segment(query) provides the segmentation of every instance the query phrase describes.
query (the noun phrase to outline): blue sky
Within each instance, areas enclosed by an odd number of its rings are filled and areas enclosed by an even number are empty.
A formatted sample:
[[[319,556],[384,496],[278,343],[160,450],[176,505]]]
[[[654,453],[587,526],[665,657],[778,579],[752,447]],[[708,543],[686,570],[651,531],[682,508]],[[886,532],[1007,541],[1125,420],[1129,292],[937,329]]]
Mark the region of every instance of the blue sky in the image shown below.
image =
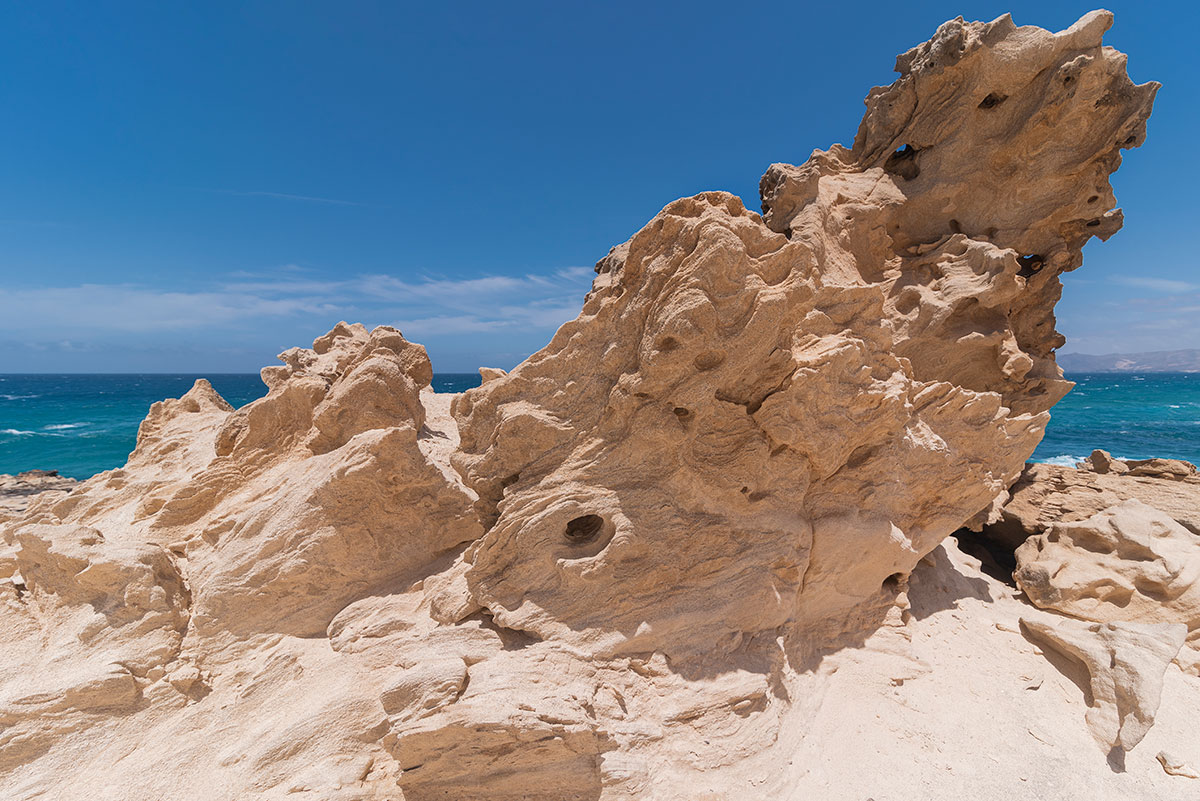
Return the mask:
[[[1017,23],[1063,29],[1092,6],[1074,3],[489,3],[56,3],[43,1],[0,5],[0,187],[0,372],[117,371],[238,372],[256,370],[288,346],[305,345],[340,319],[393,324],[427,346],[439,372],[516,364],[577,313],[593,264],[675,198],[708,189],[732,190],[757,209],[757,180],[772,161],[802,162],[814,148],[852,141],[869,88],[892,82],[894,56],[925,39],[947,18],[990,19],[1011,10]],[[1190,3],[1117,3],[1108,42],[1129,54],[1133,79],[1163,81],[1146,147],[1129,153],[1114,182],[1128,222],[1112,241],[1088,245],[1084,267],[1068,276],[1058,318],[1070,351],[1098,352],[1200,347],[1200,277],[1195,254],[1198,107],[1194,40],[1200,15]]]

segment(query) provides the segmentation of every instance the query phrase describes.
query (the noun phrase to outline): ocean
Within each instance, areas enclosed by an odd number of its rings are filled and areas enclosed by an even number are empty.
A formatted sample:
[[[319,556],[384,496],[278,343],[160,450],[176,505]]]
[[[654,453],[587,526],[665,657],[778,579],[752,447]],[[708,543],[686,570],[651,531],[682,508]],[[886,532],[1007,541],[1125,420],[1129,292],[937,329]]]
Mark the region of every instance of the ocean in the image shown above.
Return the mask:
[[[170,374],[119,375],[115,374],[23,375],[0,375],[0,474],[35,469],[57,470],[61,475],[82,479],[123,464],[135,444],[138,427],[153,402],[167,398],[177,398],[189,390],[198,377],[208,378],[218,393],[236,408],[266,395],[266,388],[257,374],[179,375]],[[437,392],[460,392],[481,383],[478,373],[466,374],[441,374],[434,376],[433,387]]]
[[[31,469],[52,469],[79,479],[122,465],[135,443],[138,425],[154,401],[184,394],[199,376],[193,375],[0,375],[0,473],[14,473]],[[1053,409],[1046,435],[1033,456],[1034,460],[1069,465],[1088,455],[1095,448],[1103,448],[1119,458],[1176,457],[1200,463],[1200,374],[1075,374],[1076,388]],[[257,374],[205,375],[224,398],[239,407],[266,394]],[[480,384],[478,374],[435,374],[432,388],[439,392],[459,392]]]

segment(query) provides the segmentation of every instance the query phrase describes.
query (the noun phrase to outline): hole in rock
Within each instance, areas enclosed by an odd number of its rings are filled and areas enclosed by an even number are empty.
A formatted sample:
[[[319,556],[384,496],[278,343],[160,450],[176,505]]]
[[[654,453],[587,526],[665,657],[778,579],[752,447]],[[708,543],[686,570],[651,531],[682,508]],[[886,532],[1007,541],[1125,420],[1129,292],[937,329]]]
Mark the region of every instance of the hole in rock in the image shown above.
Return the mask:
[[[674,415],[681,420],[686,420],[692,415],[691,411],[686,408],[682,407],[675,407],[673,410]]]
[[[1097,202],[1099,199],[1099,195],[1092,195],[1092,196],[1088,198],[1087,203],[1091,204]]]
[[[916,156],[919,151],[907,143],[890,155],[884,165],[885,171],[907,180],[915,179],[921,172],[916,162]]]
[[[1044,264],[1044,260],[1042,256],[1037,254],[1017,258],[1020,265],[1019,275],[1023,277],[1030,277],[1039,271]]]
[[[1128,146],[1134,144],[1136,141],[1136,135],[1131,135],[1123,141],[1123,144]]]
[[[890,575],[882,582],[882,589],[894,593],[899,591],[904,575],[905,574],[897,572]]]
[[[574,544],[582,544],[590,542],[596,539],[602,530],[604,522],[602,517],[592,514],[588,514],[573,519],[568,522],[565,531],[566,540]]]
[[[1097,227],[1101,224],[1101,220],[1097,219],[1096,220],[1092,220],[1087,223],[1085,227]]]
[[[656,345],[656,350],[660,352],[669,352],[675,350],[679,347],[679,342],[673,337],[668,336],[660,339]]]
[[[966,529],[960,529],[953,535],[960,550],[980,560],[982,572],[1010,587],[1017,587],[1012,573],[1016,570],[1015,550],[1025,541],[1025,534],[1002,521],[998,523],[985,526],[980,534]]]
[[[963,232],[961,225],[957,219],[949,219],[949,226],[953,234],[962,234]]]
[[[991,109],[996,107],[1003,103],[1007,99],[1006,95],[995,93],[994,92],[988,94],[979,104],[978,108],[983,109]]]
[[[500,484],[502,489],[506,488],[516,483],[520,478],[520,473],[515,473],[501,480]]]

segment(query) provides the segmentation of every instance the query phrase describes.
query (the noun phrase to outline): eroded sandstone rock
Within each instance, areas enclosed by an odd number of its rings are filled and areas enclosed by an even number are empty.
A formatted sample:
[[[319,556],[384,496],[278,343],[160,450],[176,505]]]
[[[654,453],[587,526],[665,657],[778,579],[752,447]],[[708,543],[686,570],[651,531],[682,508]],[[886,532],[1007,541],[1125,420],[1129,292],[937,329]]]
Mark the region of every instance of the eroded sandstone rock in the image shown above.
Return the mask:
[[[432,370],[424,351],[393,329],[342,325],[262,373],[270,394],[234,412],[206,384],[151,411],[129,463],[5,525],[7,644],[34,655],[34,644],[85,629],[104,652],[75,649],[81,667],[68,687],[19,696],[7,721],[42,734],[0,742],[0,785],[13,797],[67,797],[105,771],[121,774],[122,797],[311,797],[326,799],[662,799],[788,797],[812,786],[805,734],[839,665],[883,674],[890,693],[928,672],[911,653],[913,616],[938,614],[936,594],[910,607],[907,574],[1018,476],[1066,383],[1054,363],[1053,311],[1062,272],[1079,266],[1084,243],[1121,225],[1108,179],[1125,148],[1141,144],[1156,84],[1132,85],[1122,55],[1101,44],[1112,15],[1095,11],[1064,32],[954,20],[897,61],[898,81],[871,92],[854,147],[817,151],[803,166],[773,165],[762,180],[762,216],[725,192],[678,199],[601,262],[581,315],[514,371],[482,370],[483,385],[453,400],[427,392]],[[1153,670],[1126,704],[1122,684],[1097,667],[1105,737],[1130,745],[1153,714]],[[50,591],[95,567],[94,600]],[[961,577],[929,583],[940,593],[974,585]],[[57,610],[50,618],[28,609],[26,595]],[[1125,660],[1124,639],[1101,647]]]
[[[61,476],[55,470],[30,470],[14,475],[0,475],[0,522],[6,519],[19,516],[34,502],[40,499],[44,502],[50,497],[60,498],[62,494],[69,492],[79,483],[74,479]]]
[[[1099,45],[1112,17],[1097,11],[1059,35],[1013,25],[1007,16],[989,24],[949,22],[930,41],[899,58],[897,83],[872,92],[853,148],[816,152],[803,166],[773,165],[762,181],[763,217],[722,192],[677,200],[604,260],[579,318],[563,326],[550,344],[511,372],[465,394],[454,407],[463,442],[454,462],[478,494],[488,533],[468,554],[471,595],[503,625],[561,639],[598,654],[660,650],[679,656],[697,647],[692,631],[702,625],[712,636],[702,649],[708,657],[737,648],[742,636],[796,625],[833,631],[930,549],[1013,480],[1044,430],[1047,409],[1070,387],[1053,363],[1053,311],[1061,272],[1079,266],[1082,243],[1120,227],[1108,180],[1122,149],[1140,143],[1156,86],[1130,84],[1121,56]]]
[[[1028,464],[1019,478],[1002,498],[996,519],[985,528],[987,536],[1014,550],[1030,536],[1042,533],[1055,523],[1081,521],[1127,500],[1136,499],[1164,512],[1195,535],[1200,535],[1200,477],[1189,476],[1176,480],[1146,475],[1133,476],[1116,468],[1102,471],[1045,464]],[[1125,464],[1117,460],[1112,460],[1114,464]]]
[[[1127,500],[1080,522],[1054,523],[1046,532],[1032,537],[1016,550],[1017,567],[1013,578],[1035,605],[1091,621],[1184,623],[1188,631],[1189,647],[1180,653],[1180,665],[1200,676],[1200,538],[1160,511],[1137,500]]]
[[[1153,724],[1160,700],[1164,673],[1183,643],[1186,627],[1181,624],[1144,623],[1087,623],[1065,619],[1053,622],[1022,618],[1021,623],[1034,639],[1073,661],[1085,671],[1083,678],[1090,690],[1089,707],[1086,718],[1093,735],[1105,749],[1130,750],[1142,740]]]

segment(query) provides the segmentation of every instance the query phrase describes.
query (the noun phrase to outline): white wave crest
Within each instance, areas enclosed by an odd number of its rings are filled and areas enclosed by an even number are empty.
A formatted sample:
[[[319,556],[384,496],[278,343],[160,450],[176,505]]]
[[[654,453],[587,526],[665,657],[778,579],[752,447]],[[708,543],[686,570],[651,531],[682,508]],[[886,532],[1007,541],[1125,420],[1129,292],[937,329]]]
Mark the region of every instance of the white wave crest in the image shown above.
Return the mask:
[[[1061,455],[1044,459],[1034,459],[1035,462],[1045,464],[1068,467],[1074,467],[1080,462],[1084,461],[1085,457],[1074,456],[1070,455]]]

